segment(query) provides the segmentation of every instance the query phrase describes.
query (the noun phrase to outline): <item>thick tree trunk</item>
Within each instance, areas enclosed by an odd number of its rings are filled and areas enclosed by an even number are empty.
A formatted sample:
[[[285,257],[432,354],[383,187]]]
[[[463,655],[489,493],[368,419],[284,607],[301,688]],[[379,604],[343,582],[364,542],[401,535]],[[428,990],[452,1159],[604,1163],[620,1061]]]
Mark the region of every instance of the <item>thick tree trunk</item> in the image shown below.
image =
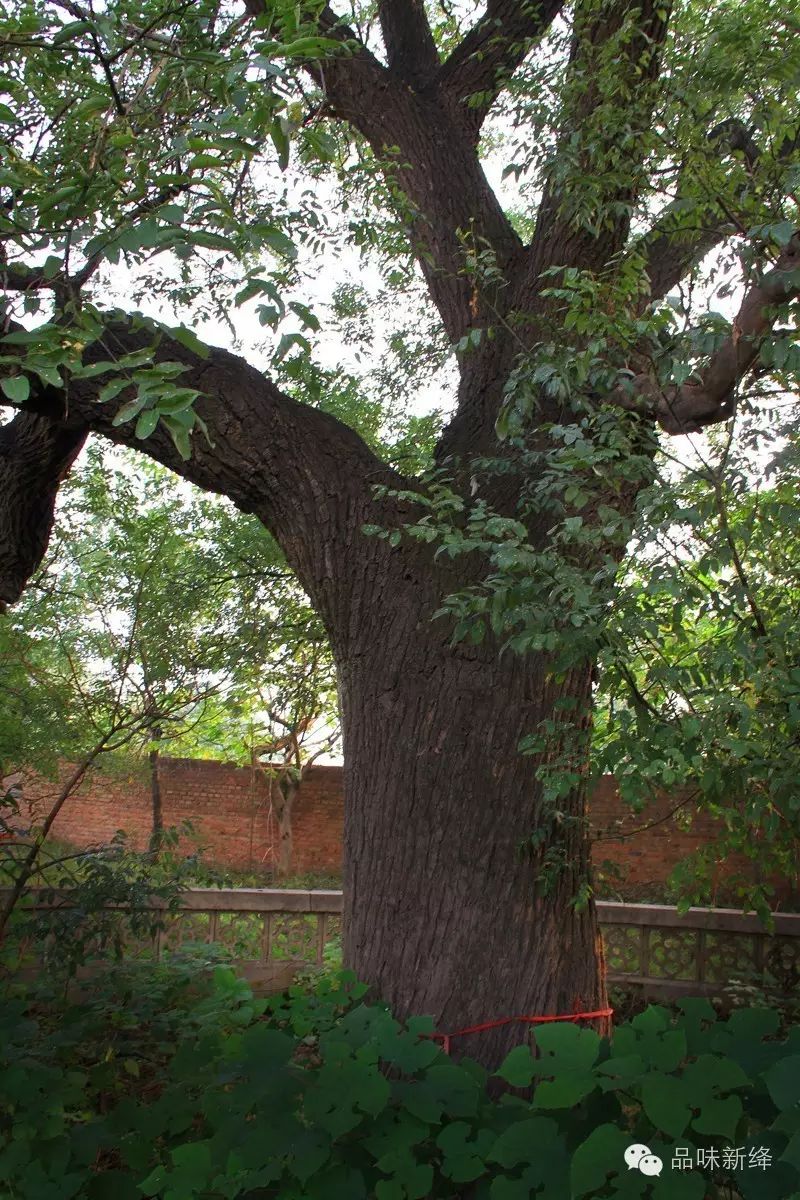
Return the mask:
[[[292,815],[293,804],[298,788],[295,782],[289,779],[279,779],[274,785],[275,809],[278,820],[278,853],[276,865],[276,877],[281,880],[288,878],[292,873],[293,861],[293,838]]]
[[[163,844],[164,827],[163,812],[163,800],[161,787],[160,766],[160,752],[157,744],[150,751],[148,756],[149,762],[152,824],[149,848],[151,855],[155,858],[159,857]],[[160,739],[160,731],[153,730],[154,741]]]
[[[507,1016],[544,1015],[602,1008],[606,1004],[601,951],[594,907],[577,912],[571,901],[589,869],[583,787],[558,803],[563,816],[548,841],[567,864],[546,896],[537,895],[536,878],[542,855],[530,849],[530,835],[547,821],[533,759],[518,754],[519,739],[553,714],[555,700],[568,695],[586,705],[590,691],[590,667],[575,671],[558,684],[549,678],[546,659],[497,657],[497,647],[448,647],[445,632],[420,608],[419,591],[386,588],[372,612],[372,627],[361,632],[371,650],[354,655],[341,668],[346,784],[345,853],[345,961],[399,1017],[432,1013],[442,1034]],[[494,1068],[509,1049],[525,1040],[527,1029],[519,1023],[453,1040],[452,1048]]]

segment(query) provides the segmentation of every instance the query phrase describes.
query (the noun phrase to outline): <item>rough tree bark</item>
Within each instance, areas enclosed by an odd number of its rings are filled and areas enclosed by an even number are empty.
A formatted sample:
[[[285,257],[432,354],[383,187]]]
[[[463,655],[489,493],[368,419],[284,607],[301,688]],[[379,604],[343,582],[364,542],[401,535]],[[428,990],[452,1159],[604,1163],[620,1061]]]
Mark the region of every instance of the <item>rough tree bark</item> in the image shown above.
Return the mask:
[[[363,586],[366,602],[348,657],[341,665],[346,795],[344,895],[346,960],[365,980],[379,980],[380,991],[398,1013],[433,1013],[442,1033],[503,1016],[594,1010],[604,1005],[604,984],[598,969],[599,941],[592,907],[578,914],[569,903],[589,865],[583,825],[584,792],[577,789],[565,802],[565,813],[579,819],[549,844],[559,843],[569,865],[550,896],[537,897],[534,882],[540,856],[525,847],[544,815],[532,760],[517,753],[518,740],[552,712],[555,700],[568,695],[587,705],[590,683],[588,664],[557,685],[547,680],[547,662],[497,657],[493,646],[450,647],[445,631],[430,622],[439,587],[448,585],[423,561],[414,564],[399,554],[365,572]],[[453,1047],[491,1063],[521,1037],[518,1026],[460,1039]]]
[[[153,746],[148,754],[148,759],[150,782],[152,824],[149,842],[149,848],[151,855],[156,859],[159,855],[163,844],[164,828],[163,802],[161,783],[159,743],[162,735],[159,727],[152,730]]]
[[[272,792],[278,820],[278,855],[276,867],[276,878],[285,881],[291,874],[293,866],[293,808],[299,785],[296,781],[285,775],[276,781]]]
[[[209,426],[214,446],[197,437],[185,464],[161,429],[140,443],[129,425],[112,426],[117,403],[96,404],[101,379],[73,383],[67,417],[38,393],[0,434],[0,601],[12,603],[42,554],[58,484],[88,431],[142,450],[200,486],[229,496],[244,511],[255,513],[274,534],[327,627],[339,671],[346,770],[345,867],[345,961],[401,1015],[430,1013],[443,1033],[495,1017],[602,1008],[605,993],[595,912],[576,910],[570,900],[588,865],[582,785],[561,803],[565,819],[548,831],[548,843],[568,864],[547,896],[535,893],[536,853],[525,849],[546,818],[533,758],[518,755],[518,742],[568,696],[588,722],[592,662],[555,681],[546,656],[498,659],[496,644],[449,646],[449,629],[432,618],[444,595],[475,580],[473,563],[438,564],[431,548],[364,537],[363,523],[394,527],[417,514],[394,499],[375,499],[374,484],[414,488],[377,459],[356,434],[333,418],[284,395],[262,374],[224,350],[199,358],[164,337],[158,356],[186,363],[184,383],[202,391],[197,410]],[[364,47],[307,68],[324,90],[328,110],[364,136],[405,198],[402,214],[440,319],[451,340],[493,322],[497,331],[461,363],[458,406],[436,455],[468,479],[468,457],[495,446],[494,425],[521,335],[532,341],[558,317],[541,290],[553,281],[541,274],[554,266],[601,271],[631,243],[625,216],[593,235],[571,223],[556,176],[547,185],[531,245],[523,246],[486,181],[475,149],[481,123],[503,81],[557,16],[562,4],[488,0],[485,15],[441,64],[419,0],[383,0],[379,8],[387,55],[385,67]],[[631,106],[630,139],[615,151],[615,174],[599,204],[631,203],[642,181],[638,131],[648,127],[669,13],[666,0],[577,0],[565,106],[554,122],[562,138],[579,133],[598,98],[588,79],[608,40],[634,13],[638,31],[614,58],[617,102]],[[708,364],[701,383],[664,396],[644,374],[625,392],[596,398],[631,409],[674,434],[726,418],[734,391],[770,325],[769,305],[798,293],[792,276],[799,245],[792,243],[767,279],[750,286],[732,339]],[[642,241],[655,300],[724,236],[726,216],[693,236],[671,229],[668,213]],[[517,1026],[453,1044],[491,1066],[521,1037]],[[463,237],[492,251],[500,280],[484,287],[464,271]],[[117,322],[107,334],[120,353],[141,345],[143,337]],[[326,8],[320,19],[325,32],[354,42],[356,36]],[[514,514],[516,496],[499,488],[485,496],[495,508]],[[516,310],[527,316],[511,335],[503,319]],[[542,420],[559,415],[543,399]],[[89,346],[87,360],[107,356]]]

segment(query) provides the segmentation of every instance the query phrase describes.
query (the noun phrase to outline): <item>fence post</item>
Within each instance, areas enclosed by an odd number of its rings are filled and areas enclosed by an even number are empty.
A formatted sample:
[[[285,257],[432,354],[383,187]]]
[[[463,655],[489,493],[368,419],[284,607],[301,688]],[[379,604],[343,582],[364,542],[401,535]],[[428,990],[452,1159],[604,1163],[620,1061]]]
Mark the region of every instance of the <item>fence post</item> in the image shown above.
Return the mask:
[[[261,962],[267,962],[271,960],[272,952],[273,914],[267,911],[263,916],[262,940],[261,951]]]
[[[640,973],[643,978],[648,978],[650,973],[650,927],[643,924],[640,928],[640,960],[639,965],[640,969]]]
[[[316,946],[316,964],[322,967],[324,960],[324,949],[326,937],[327,925],[327,914],[318,912],[317,917]]]
[[[705,982],[706,968],[706,931],[702,929],[697,931],[696,946],[696,954],[695,958],[696,964],[696,976],[699,983]]]
[[[219,939],[219,912],[215,910],[209,914],[209,926],[207,938],[207,943],[216,943]]]

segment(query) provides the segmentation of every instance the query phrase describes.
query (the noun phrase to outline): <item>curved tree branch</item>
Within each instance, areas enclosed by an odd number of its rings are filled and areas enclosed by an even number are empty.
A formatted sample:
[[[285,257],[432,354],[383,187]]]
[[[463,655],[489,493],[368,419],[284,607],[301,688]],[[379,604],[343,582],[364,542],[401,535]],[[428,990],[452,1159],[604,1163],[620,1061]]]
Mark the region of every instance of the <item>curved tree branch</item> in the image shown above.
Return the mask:
[[[432,86],[417,93],[402,76],[383,67],[365,48],[352,55],[339,55],[307,64],[307,70],[324,91],[329,109],[366,138],[397,195],[397,206],[409,231],[411,243],[448,336],[455,342],[487,312],[485,304],[465,270],[465,242],[481,251],[490,250],[502,272],[522,249],[522,243],[485,177],[471,134],[463,121],[462,105]]]
[[[82,422],[73,420],[69,422],[27,412],[19,412],[6,424],[0,426],[0,612],[19,598],[29,578],[46,552],[52,526],[57,492],[84,443],[87,430]]]
[[[635,377],[629,389],[619,388],[607,399],[612,404],[653,417],[666,432],[673,434],[696,432],[709,425],[722,422],[732,415],[736,386],[756,361],[763,339],[771,330],[775,322],[774,307],[800,296],[800,233],[798,231],[781,253],[774,267],[747,290],[728,339],[714,354],[700,374],[700,381],[664,390],[650,374]]]
[[[201,488],[228,496],[240,509],[256,514],[274,535],[330,629],[350,592],[348,545],[373,508],[372,483],[398,484],[399,477],[376,457],[356,432],[330,415],[287,396],[261,372],[227,350],[212,349],[205,359],[163,334],[153,360],[179,361],[186,367],[180,385],[199,390],[194,409],[208,427],[209,440],[195,432],[188,461],[183,461],[162,424],[144,441],[135,437],[135,421],[114,425],[115,415],[134,392],[128,388],[112,401],[100,405],[97,393],[110,376],[72,379],[68,390],[68,418],[54,409],[52,389],[33,391],[25,410],[0,429],[0,595],[7,604],[17,598],[44,553],[52,522],[55,496],[88,431],[142,451]],[[118,321],[108,324],[102,340],[89,346],[84,355],[86,365],[152,346],[152,333]]]
[[[438,59],[420,0],[385,0],[381,13],[390,66],[385,68],[347,25],[327,6],[318,19],[320,32],[343,43],[343,52],[305,62],[304,67],[325,95],[327,110],[364,136],[389,179],[432,298],[449,337],[455,342],[488,314],[487,302],[465,272],[465,242],[472,248],[491,252],[502,273],[522,250],[522,243],[488,183],[476,151],[474,133],[464,118],[464,104],[445,87],[438,87]],[[249,13],[263,12],[263,0],[246,0]]]

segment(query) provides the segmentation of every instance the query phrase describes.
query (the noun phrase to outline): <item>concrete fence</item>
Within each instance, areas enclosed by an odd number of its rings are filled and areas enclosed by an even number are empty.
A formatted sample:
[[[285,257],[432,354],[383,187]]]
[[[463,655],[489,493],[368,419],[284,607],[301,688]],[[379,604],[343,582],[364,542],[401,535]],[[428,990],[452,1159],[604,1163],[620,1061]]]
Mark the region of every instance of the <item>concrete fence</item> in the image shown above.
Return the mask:
[[[780,995],[796,995],[800,978],[800,914],[774,914],[774,930],[768,933],[755,916],[726,908],[692,908],[682,915],[672,906],[598,902],[597,909],[604,944],[608,983],[635,986],[649,996],[667,999],[685,995],[719,995],[734,981],[766,986]],[[190,889],[182,895],[180,911],[168,914],[154,944],[137,948],[139,952],[157,956],[188,941],[221,944],[229,959],[259,992],[284,989],[300,970],[323,965],[341,935],[342,891],[243,889]],[[70,905],[69,891],[50,893],[41,888],[27,893],[23,905],[41,911]]]

